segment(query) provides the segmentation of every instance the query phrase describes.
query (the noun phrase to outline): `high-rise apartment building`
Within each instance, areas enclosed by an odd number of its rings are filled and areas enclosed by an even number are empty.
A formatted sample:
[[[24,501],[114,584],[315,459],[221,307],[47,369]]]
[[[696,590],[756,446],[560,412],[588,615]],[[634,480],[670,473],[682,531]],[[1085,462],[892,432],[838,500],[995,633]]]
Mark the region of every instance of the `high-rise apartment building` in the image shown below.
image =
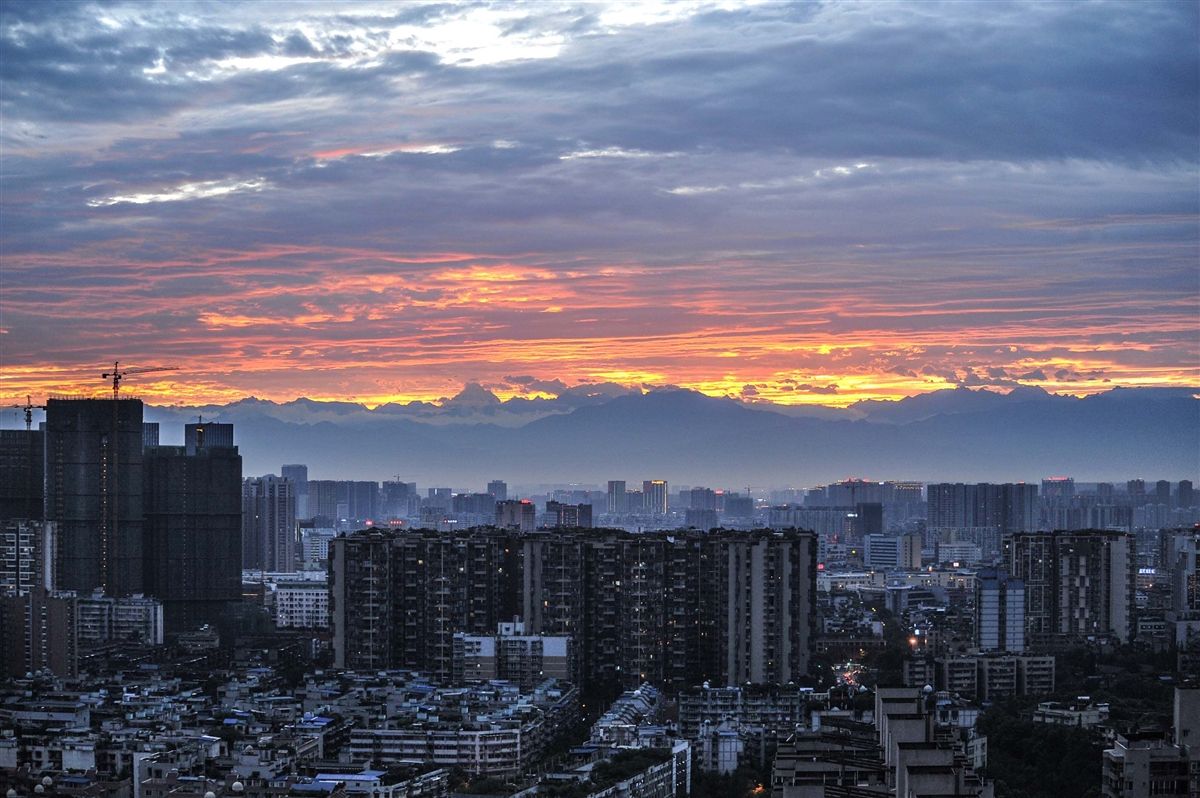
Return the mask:
[[[52,523],[19,519],[0,520],[0,594],[18,595],[54,589],[52,569],[53,559],[54,528]]]
[[[592,528],[592,506],[588,504],[567,504],[551,500],[546,503],[546,513],[552,520],[552,525],[556,528]]]
[[[88,592],[100,587],[111,597],[143,592],[143,405],[138,399],[51,399],[46,404],[46,517],[57,524],[59,543],[56,559],[56,585],[61,589]]]
[[[1172,605],[1173,617],[1178,620],[1200,619],[1200,534],[1190,533],[1183,533],[1170,536],[1167,541],[1167,551],[1164,558],[1172,578]]]
[[[1123,532],[1090,530],[1077,532],[1017,533],[1006,539],[1004,545],[1004,561],[1009,574],[1024,582],[1027,642],[1037,644],[1053,637],[1111,636],[1122,642],[1129,642],[1134,632],[1133,618],[1136,558],[1131,535]]]
[[[503,501],[507,500],[508,496],[507,484],[502,480],[492,480],[487,483],[486,493],[490,494],[496,501]]]
[[[722,684],[786,683],[806,674],[815,625],[816,542],[811,533],[708,533],[688,532],[631,534],[615,531],[534,533],[480,529],[462,533],[365,531],[331,541],[331,597],[335,658],[338,666],[361,669],[415,667],[443,678],[452,671],[454,633],[487,634],[501,620],[521,616],[528,634],[572,638],[584,685],[635,684],[645,680],[682,686],[709,680]]]
[[[519,550],[505,534],[495,531],[466,536],[424,531],[400,534],[384,531],[369,531],[336,538],[330,542],[330,605],[336,663],[340,667],[369,670],[404,667],[417,669],[445,682],[453,675],[454,633],[489,634],[501,619],[519,615]]]
[[[40,520],[44,518],[44,481],[45,433],[40,430],[7,430],[0,430],[0,520],[15,519]]]
[[[975,591],[975,645],[981,652],[1025,652],[1025,587],[1022,581],[997,569],[985,569],[978,572]]]
[[[199,429],[192,436],[192,446],[160,446],[146,449],[144,464],[145,546],[144,550],[145,592],[160,600],[168,633],[216,622],[241,595],[242,545],[242,463],[237,448],[224,442],[232,440],[232,433],[214,435]],[[226,429],[233,425],[206,425]]]
[[[647,513],[657,515],[666,515],[668,511],[668,484],[666,480],[647,480],[643,482],[642,499],[642,510]]]
[[[78,674],[79,652],[77,600],[73,594],[60,595],[50,594],[43,591],[33,591],[22,595],[0,595],[0,639],[5,643],[0,648],[0,677],[19,677],[46,669],[61,677],[73,677]]]
[[[291,572],[297,570],[297,525],[296,521],[294,487],[290,481],[273,475],[244,479],[242,494],[242,551],[243,567],[278,572]]]
[[[992,484],[935,483],[928,486],[928,526],[933,529],[994,527],[1005,533],[1033,530],[1037,528],[1037,486],[1022,483]]]
[[[607,531],[586,536],[567,533],[524,541],[525,621],[532,633],[574,635],[582,662],[585,683],[652,681],[680,686],[708,681],[738,685],[747,681],[785,683],[806,672],[815,614],[816,543],[808,533],[719,533],[689,532],[629,534]]]

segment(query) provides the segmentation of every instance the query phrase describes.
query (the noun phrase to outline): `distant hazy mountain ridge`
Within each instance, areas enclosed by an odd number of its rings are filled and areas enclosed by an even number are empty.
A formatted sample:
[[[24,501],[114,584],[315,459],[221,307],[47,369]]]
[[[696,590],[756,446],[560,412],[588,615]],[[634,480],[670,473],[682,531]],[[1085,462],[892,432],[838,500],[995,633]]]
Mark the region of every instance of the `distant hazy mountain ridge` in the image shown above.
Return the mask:
[[[307,462],[313,478],[391,479],[395,474],[426,486],[481,487],[486,479],[501,477],[516,482],[601,482],[607,479],[666,478],[677,484],[802,486],[848,476],[937,480],[1031,480],[1052,474],[1071,474],[1082,480],[1145,478],[1196,478],[1200,471],[1200,402],[1191,389],[1117,389],[1078,400],[1029,387],[1006,394],[962,388],[938,391],[893,402],[866,401],[844,408],[798,408],[712,397],[688,390],[664,389],[644,393],[614,385],[578,386],[553,399],[499,399],[481,386],[471,385],[443,404],[415,403],[367,408],[350,402],[317,402],[303,398],[283,404],[251,398],[223,406],[146,408],[146,420],[163,422],[163,443],[173,442],[182,424],[197,417],[234,423],[247,474],[277,472],[282,462]]]

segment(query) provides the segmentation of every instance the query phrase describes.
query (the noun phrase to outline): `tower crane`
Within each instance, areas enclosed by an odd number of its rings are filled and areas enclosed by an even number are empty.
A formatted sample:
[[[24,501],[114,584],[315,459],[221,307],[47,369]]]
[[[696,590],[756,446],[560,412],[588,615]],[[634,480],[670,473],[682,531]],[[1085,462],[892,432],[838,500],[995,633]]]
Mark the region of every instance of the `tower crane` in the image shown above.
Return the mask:
[[[178,367],[172,366],[161,366],[130,368],[121,368],[118,360],[114,361],[113,370],[109,372],[102,373],[101,377],[105,379],[111,378],[113,395],[114,400],[118,398],[119,388],[121,381],[128,375],[154,372],[178,370]]]
[[[27,395],[27,400],[25,405],[10,405],[11,408],[24,411],[25,422],[27,431],[31,430],[32,424],[32,411],[36,409],[45,410],[47,406],[41,405],[32,405],[31,397]]]

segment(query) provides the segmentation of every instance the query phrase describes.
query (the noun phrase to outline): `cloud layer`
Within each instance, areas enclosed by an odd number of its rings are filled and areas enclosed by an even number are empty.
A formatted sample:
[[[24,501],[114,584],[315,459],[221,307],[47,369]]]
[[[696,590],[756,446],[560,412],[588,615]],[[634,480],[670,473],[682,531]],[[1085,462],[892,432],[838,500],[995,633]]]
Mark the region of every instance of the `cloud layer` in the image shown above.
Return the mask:
[[[0,25],[2,248],[0,271],[0,392],[7,396],[104,389],[96,374],[111,360],[180,366],[158,381],[149,375],[128,387],[157,401],[225,401],[243,396],[341,398],[370,402],[445,397],[475,380],[503,395],[555,396],[578,384],[672,384],[759,401],[842,404],[954,385],[1035,386],[1082,394],[1118,385],[1200,384],[1197,158],[1200,101],[1197,6],[1177,3],[948,5],[532,4],[173,4],[3,4]]]

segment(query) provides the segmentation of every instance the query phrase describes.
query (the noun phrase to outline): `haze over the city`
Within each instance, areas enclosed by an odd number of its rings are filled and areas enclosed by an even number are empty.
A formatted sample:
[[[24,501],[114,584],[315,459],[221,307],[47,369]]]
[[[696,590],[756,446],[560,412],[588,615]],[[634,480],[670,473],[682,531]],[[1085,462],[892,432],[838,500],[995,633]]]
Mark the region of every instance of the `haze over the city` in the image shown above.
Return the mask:
[[[6,398],[103,392],[105,364],[177,367],[130,379],[124,390],[157,405],[225,404],[251,396],[283,402],[299,397],[378,404],[450,397],[474,382],[503,399],[667,386],[783,404],[847,406],[864,399],[893,399],[955,386],[1034,387],[1081,397],[1119,387],[1193,387],[1200,383],[1197,246],[1197,6],[1193,3],[920,5],[675,3],[437,5],[428,4],[4,3],[1,14],[3,264],[0,268],[0,392]]]

